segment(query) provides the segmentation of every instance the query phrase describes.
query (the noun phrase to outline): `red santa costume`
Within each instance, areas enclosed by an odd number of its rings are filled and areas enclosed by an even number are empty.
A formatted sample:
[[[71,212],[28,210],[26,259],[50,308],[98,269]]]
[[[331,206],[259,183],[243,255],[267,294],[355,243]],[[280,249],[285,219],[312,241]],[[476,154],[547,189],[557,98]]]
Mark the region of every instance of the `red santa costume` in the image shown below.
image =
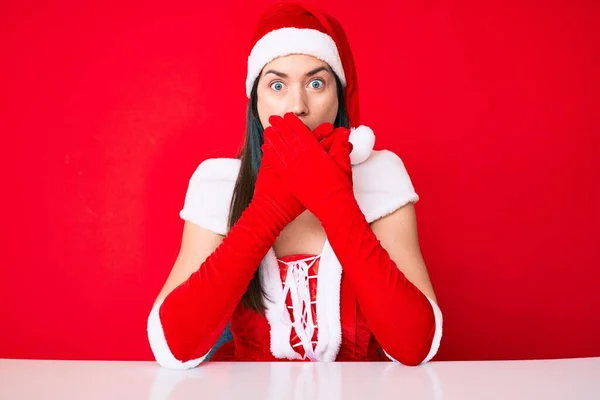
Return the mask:
[[[269,361],[342,361],[391,360],[414,366],[429,361],[437,352],[442,334],[442,314],[437,304],[408,281],[373,234],[368,224],[418,199],[402,160],[395,154],[387,150],[373,151],[374,135],[369,128],[359,125],[358,91],[354,63],[347,39],[339,23],[332,17],[303,5],[279,4],[267,11],[260,19],[248,61],[246,92],[249,98],[254,83],[264,66],[273,59],[288,54],[308,54],[327,62],[343,84],[351,131],[351,197],[329,197],[319,209],[327,237],[320,255],[300,254],[277,258],[272,245],[282,226],[258,239],[253,237],[265,221],[264,214],[254,217],[247,211],[232,229],[228,230],[229,208],[241,160],[224,158],[209,159],[201,163],[190,180],[184,207],[180,214],[182,218],[226,237],[221,245],[190,278],[154,306],[148,318],[148,337],[155,358],[164,367],[182,369],[195,367],[203,361],[229,321],[234,340],[222,345],[210,360]],[[265,316],[242,306],[240,300],[256,268],[251,260],[258,260],[261,283],[268,298]],[[307,183],[305,191],[327,191],[331,184],[321,187]],[[247,223],[252,229],[236,228]],[[299,174],[293,182],[303,182]]]

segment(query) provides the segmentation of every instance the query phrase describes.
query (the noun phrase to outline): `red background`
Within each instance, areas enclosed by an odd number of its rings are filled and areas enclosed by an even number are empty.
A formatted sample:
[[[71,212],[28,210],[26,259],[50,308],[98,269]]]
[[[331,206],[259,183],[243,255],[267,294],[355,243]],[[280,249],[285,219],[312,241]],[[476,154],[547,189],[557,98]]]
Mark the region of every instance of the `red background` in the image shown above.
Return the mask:
[[[597,33],[600,7],[597,1],[498,2],[413,1],[358,2],[326,1],[320,6],[340,18],[352,44],[360,77],[362,121],[377,132],[376,148],[392,149],[403,158],[422,201],[417,204],[421,246],[445,319],[444,336],[437,360],[506,359],[600,356],[600,257],[598,228],[600,224],[598,78],[600,48]],[[89,5],[40,2],[3,4],[0,14],[1,51],[0,128],[2,135],[2,263],[0,275],[0,357],[88,359],[152,359],[145,332],[146,316],[177,255],[183,223],[178,217],[191,172],[206,157],[233,157],[243,138],[245,105],[244,84],[249,35],[264,2],[168,3],[168,8],[137,5]]]

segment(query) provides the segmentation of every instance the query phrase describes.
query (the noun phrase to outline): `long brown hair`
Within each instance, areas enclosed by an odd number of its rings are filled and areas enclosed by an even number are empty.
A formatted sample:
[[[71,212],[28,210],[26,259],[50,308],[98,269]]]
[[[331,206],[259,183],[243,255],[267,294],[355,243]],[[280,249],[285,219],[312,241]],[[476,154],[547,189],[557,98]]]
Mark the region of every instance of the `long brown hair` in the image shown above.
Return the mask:
[[[262,155],[261,148],[263,141],[263,133],[264,129],[259,118],[257,108],[257,88],[260,78],[256,78],[248,102],[246,116],[246,132],[244,144],[237,156],[241,160],[239,173],[235,184],[231,202],[228,223],[229,230],[236,223],[249,204],[253,196],[256,178],[261,162]],[[267,296],[263,289],[259,274],[257,270],[242,298],[242,304],[258,313],[265,314],[265,304],[264,300]],[[334,124],[335,127],[350,127],[344,99],[344,89],[338,76],[332,72],[335,78],[337,87],[338,111]]]

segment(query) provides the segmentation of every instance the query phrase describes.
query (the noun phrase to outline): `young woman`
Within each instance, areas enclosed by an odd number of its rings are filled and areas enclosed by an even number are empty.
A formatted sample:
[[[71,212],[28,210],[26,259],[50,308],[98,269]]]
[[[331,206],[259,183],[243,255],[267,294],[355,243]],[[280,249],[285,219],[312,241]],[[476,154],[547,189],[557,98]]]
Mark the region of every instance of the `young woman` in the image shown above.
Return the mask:
[[[195,367],[212,354],[210,360],[269,361],[367,361],[391,360],[414,366],[430,360],[436,353],[442,336],[442,316],[419,248],[414,206],[418,198],[401,159],[389,150],[373,151],[374,137],[372,130],[359,124],[358,88],[353,58],[345,33],[336,19],[304,5],[292,3],[272,6],[260,17],[249,57],[246,90],[248,99],[245,145],[237,159],[220,158],[203,161],[191,178],[181,216],[186,222],[179,256],[148,317],[148,338],[156,360],[164,367],[182,369]],[[233,339],[214,349],[221,335],[230,331]]]

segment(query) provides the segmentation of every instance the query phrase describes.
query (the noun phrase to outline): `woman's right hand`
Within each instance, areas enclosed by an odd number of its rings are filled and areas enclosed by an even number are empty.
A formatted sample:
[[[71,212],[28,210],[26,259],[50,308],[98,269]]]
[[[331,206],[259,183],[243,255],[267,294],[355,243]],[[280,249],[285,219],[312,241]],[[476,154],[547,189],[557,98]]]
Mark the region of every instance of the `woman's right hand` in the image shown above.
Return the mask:
[[[255,185],[253,202],[266,202],[279,217],[283,227],[291,222],[307,209],[305,206],[297,200],[295,196],[288,190],[286,186],[281,180],[274,168],[278,165],[275,161],[277,156],[272,146],[267,146],[263,144],[261,148],[262,152],[262,158]],[[331,123],[323,123],[313,130],[313,134],[323,145],[327,153],[332,142],[327,139],[335,129]],[[276,128],[269,126],[264,131],[264,143],[270,142],[269,138],[274,134]]]

